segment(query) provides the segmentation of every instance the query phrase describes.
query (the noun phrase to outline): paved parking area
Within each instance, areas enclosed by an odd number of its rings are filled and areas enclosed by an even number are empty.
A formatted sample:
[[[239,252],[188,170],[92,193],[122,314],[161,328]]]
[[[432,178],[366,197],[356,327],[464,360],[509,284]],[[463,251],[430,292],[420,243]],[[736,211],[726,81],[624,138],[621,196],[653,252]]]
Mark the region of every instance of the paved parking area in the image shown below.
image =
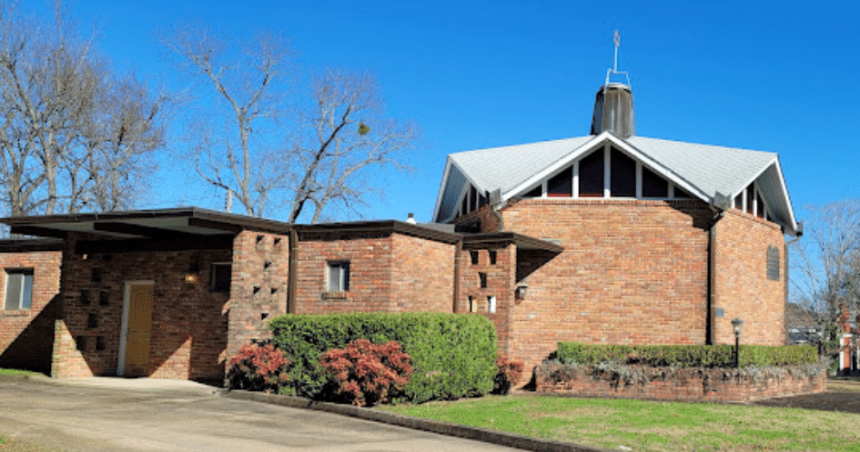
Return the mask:
[[[86,379],[77,381],[51,382],[30,382],[15,380],[0,380],[0,433],[42,445],[74,451],[357,451],[367,452],[388,451],[426,451],[430,452],[479,451],[511,451],[515,449],[319,412],[227,398],[212,394],[215,389],[191,382],[159,380]]]

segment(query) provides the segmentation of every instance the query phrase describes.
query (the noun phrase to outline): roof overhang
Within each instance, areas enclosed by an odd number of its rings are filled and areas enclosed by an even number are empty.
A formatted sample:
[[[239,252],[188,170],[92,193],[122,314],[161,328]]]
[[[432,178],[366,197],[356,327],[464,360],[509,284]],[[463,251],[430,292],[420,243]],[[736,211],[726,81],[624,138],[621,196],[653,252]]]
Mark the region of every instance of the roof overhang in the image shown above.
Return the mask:
[[[294,229],[298,232],[300,241],[311,234],[323,234],[332,238],[341,237],[345,239],[353,238],[357,235],[374,234],[390,234],[395,233],[451,244],[458,242],[461,238],[460,234],[444,231],[434,227],[426,227],[419,224],[413,224],[396,220],[385,220],[381,221],[368,221],[318,224],[314,225],[295,225]]]
[[[545,251],[557,254],[565,250],[563,247],[555,243],[516,233],[510,232],[496,232],[492,233],[481,233],[465,235],[463,239],[463,249],[482,249],[494,245],[516,244],[518,250],[532,250]]]
[[[288,233],[293,225],[287,223],[191,207],[183,208],[96,213],[1,218],[0,223],[10,226],[12,234],[17,234],[42,237],[65,238],[69,233],[78,233],[90,240],[123,240],[144,239],[167,240],[204,239],[218,236],[233,235],[245,230],[275,233]]]

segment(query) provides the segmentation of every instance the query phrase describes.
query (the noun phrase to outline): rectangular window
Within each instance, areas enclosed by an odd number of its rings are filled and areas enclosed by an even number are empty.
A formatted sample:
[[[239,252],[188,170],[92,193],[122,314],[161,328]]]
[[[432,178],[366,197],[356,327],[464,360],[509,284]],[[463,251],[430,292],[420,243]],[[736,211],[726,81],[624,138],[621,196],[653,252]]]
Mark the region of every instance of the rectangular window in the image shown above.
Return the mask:
[[[479,261],[479,255],[478,251],[470,251],[470,257],[472,266],[473,265],[478,265]]]
[[[497,259],[497,251],[493,250],[490,250],[489,253],[489,259],[490,265],[496,265]]]
[[[337,262],[328,262],[328,282],[327,291],[332,292],[344,292],[349,291],[349,273],[350,263],[347,261],[341,261]]]
[[[210,291],[213,292],[230,293],[231,282],[232,265],[229,263],[213,263],[211,268]]]
[[[780,277],[780,261],[779,248],[769,245],[767,251],[767,278],[770,280],[779,281]]]
[[[477,205],[478,201],[477,196],[477,191],[475,187],[471,185],[470,190],[470,209],[473,211],[477,209]]]
[[[572,197],[572,168],[567,168],[548,180],[547,189],[547,197]]]
[[[643,166],[642,171],[642,196],[645,198],[668,198],[668,181],[667,181],[649,169]]]
[[[754,213],[753,212],[754,203],[753,198],[754,200],[753,193],[753,187],[751,184],[746,190],[746,212],[750,214]]]
[[[605,174],[604,161],[604,153],[602,149],[599,149],[582,159],[579,163],[579,197],[603,197],[604,193],[604,178]]]
[[[740,192],[734,199],[734,208],[739,210],[743,210],[743,192]]]
[[[759,193],[757,193],[756,196],[756,216],[760,218],[764,218],[765,214],[765,206],[763,201]]]
[[[487,288],[487,274],[483,272],[479,272],[478,274],[479,276],[479,280],[480,288]]]
[[[631,198],[636,196],[636,162],[631,158],[622,152],[614,148],[611,148],[610,173],[610,192],[612,197],[627,197]]]
[[[6,270],[6,287],[5,304],[4,306],[6,310],[29,310],[32,302],[33,270],[31,269]]]
[[[542,185],[539,185],[522,196],[525,198],[540,198],[542,195]]]

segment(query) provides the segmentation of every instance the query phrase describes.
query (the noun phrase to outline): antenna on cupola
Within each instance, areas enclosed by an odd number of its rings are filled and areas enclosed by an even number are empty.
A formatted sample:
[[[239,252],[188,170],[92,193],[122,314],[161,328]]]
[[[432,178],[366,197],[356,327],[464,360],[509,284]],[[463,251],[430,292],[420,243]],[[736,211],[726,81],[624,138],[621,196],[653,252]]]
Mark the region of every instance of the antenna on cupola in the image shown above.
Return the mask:
[[[635,134],[635,126],[631,86],[629,76],[626,71],[618,71],[618,49],[620,45],[620,34],[616,29],[613,39],[615,45],[614,64],[613,68],[608,69],[604,85],[597,92],[591,129],[591,134],[596,135],[608,131],[622,138],[629,138]],[[623,75],[627,83],[610,82],[613,75],[617,76]]]

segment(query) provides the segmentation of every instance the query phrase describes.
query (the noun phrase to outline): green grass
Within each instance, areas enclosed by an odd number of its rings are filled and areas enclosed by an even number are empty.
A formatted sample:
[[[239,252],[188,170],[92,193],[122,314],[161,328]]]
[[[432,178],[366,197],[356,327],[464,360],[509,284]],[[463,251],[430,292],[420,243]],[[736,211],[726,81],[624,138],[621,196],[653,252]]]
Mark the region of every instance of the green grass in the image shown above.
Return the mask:
[[[59,449],[48,448],[24,441],[10,438],[8,436],[0,435],[0,451],[5,452],[47,452],[58,451]]]
[[[860,415],[784,408],[772,408],[726,405],[638,401],[634,400],[584,399],[524,395],[520,396],[490,397],[452,402],[436,402],[419,405],[386,406],[382,409],[412,416],[439,420],[529,436],[617,450],[623,446],[642,451],[860,451],[860,429],[856,428]]]
[[[42,375],[41,373],[23,370],[12,369],[8,369],[0,368],[0,375]]]

